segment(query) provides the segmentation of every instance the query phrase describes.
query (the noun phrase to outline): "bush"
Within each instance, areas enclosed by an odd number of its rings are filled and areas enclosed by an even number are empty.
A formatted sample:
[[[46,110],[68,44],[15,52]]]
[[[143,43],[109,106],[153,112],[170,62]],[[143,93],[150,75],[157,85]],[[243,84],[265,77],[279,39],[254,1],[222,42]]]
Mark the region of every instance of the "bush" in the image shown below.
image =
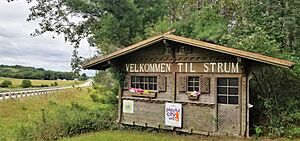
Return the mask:
[[[48,87],[50,86],[46,84],[42,84],[39,86],[44,87]]]
[[[41,119],[32,123],[31,122],[32,127],[27,127],[25,131],[23,127],[19,129],[18,136],[19,140],[57,140],[57,138],[74,136],[75,135],[94,131],[93,132],[110,129],[115,129],[117,126],[115,122],[116,112],[115,108],[105,108],[89,109],[78,104],[73,102],[72,101],[71,106],[63,106],[52,103],[54,102],[49,102],[54,112],[50,112],[42,109],[41,114]]]
[[[30,80],[25,80],[27,79],[23,80],[22,79],[22,84],[20,85],[24,88],[28,88],[31,87],[32,83]]]
[[[266,67],[261,70],[253,71],[253,79],[250,83],[250,103],[254,103],[255,105],[251,110],[250,117],[252,124],[256,124],[251,128],[257,136],[285,137],[293,138],[294,137],[300,137],[300,77],[293,75],[290,71],[282,69],[271,67]],[[279,80],[281,81],[274,81]]]
[[[12,86],[12,82],[9,80],[4,80],[0,85],[0,87],[6,88]]]
[[[55,86],[58,86],[58,83],[56,82],[55,81],[53,85]]]

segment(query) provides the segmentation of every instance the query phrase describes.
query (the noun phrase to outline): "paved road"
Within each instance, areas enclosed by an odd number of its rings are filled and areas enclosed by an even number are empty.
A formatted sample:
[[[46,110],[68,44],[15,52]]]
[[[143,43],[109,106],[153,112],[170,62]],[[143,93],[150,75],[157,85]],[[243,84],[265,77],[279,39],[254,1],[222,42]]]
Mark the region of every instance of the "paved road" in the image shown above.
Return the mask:
[[[42,88],[38,89],[25,89],[17,91],[9,92],[0,93],[0,100],[8,99],[13,98],[20,98],[30,96],[41,95],[54,92],[60,90],[67,89],[75,87],[85,87],[92,86],[92,80],[88,80],[88,81],[82,84],[73,86],[57,87]]]

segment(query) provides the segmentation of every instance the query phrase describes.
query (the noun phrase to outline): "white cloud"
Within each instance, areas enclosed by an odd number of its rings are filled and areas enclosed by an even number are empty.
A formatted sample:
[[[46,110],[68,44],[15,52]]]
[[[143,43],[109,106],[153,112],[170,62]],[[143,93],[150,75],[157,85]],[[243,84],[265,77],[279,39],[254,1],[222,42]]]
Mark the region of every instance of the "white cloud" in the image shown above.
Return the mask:
[[[1,0],[0,3],[0,64],[14,65],[17,64],[36,67],[41,67],[47,69],[61,71],[71,71],[70,62],[72,54],[73,47],[67,43],[65,43],[62,36],[55,36],[56,38],[52,38],[53,33],[48,33],[41,36],[35,37],[31,37],[30,35],[38,26],[38,22],[27,22],[26,19],[30,12],[29,10],[30,6],[25,0],[12,2],[9,3],[5,0]],[[87,42],[88,41],[83,41],[79,50],[79,54],[84,57],[92,57],[95,53],[95,48],[91,48]],[[85,71],[86,73],[91,75],[94,74],[94,71]]]

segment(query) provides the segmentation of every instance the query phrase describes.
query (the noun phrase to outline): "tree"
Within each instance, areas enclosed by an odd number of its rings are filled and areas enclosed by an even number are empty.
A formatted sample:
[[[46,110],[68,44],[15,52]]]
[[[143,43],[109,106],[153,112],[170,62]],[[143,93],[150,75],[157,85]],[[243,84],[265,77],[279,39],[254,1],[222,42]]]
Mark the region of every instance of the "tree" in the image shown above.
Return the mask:
[[[5,81],[1,82],[0,87],[7,88],[11,86],[12,86],[12,82],[9,80],[3,80]]]
[[[80,80],[83,81],[88,79],[88,75],[87,77],[86,73],[84,73],[80,76]]]
[[[21,88],[22,87],[23,88],[27,88],[31,87],[32,83],[30,80],[26,79],[22,80]]]

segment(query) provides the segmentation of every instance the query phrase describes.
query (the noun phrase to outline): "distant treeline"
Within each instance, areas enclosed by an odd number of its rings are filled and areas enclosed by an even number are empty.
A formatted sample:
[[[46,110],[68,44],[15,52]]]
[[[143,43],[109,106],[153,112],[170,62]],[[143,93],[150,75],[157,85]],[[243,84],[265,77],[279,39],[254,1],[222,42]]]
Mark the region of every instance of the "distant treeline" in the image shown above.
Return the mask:
[[[72,72],[62,72],[56,71],[46,70],[42,68],[37,68],[24,66],[18,65],[13,66],[5,65],[0,65],[0,77],[9,77],[23,79],[32,79],[51,80],[64,79],[69,80],[73,80],[74,78],[74,76]],[[86,74],[83,74],[80,79],[85,79],[87,78]]]

